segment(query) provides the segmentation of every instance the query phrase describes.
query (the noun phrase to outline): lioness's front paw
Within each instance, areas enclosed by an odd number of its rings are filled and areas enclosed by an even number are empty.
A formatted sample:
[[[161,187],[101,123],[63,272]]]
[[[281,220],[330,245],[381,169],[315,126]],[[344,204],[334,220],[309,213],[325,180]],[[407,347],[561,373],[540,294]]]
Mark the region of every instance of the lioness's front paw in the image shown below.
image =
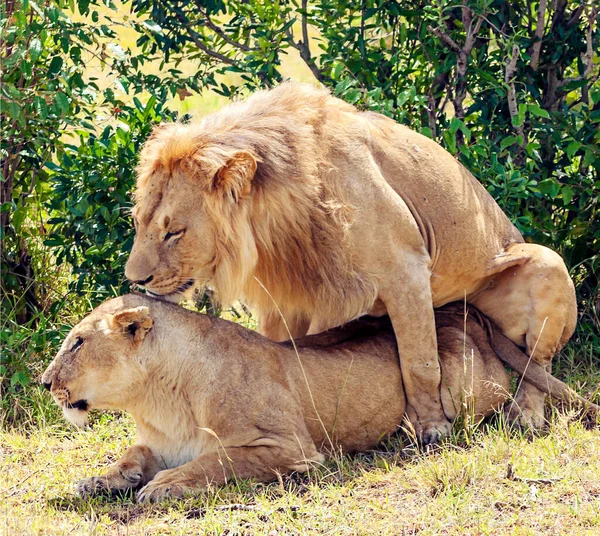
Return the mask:
[[[452,426],[450,422],[446,420],[442,421],[434,421],[425,423],[421,423],[420,427],[419,438],[422,444],[426,446],[436,444],[444,437],[450,436]]]
[[[187,494],[191,493],[198,490],[189,479],[185,478],[177,469],[170,469],[159,472],[154,479],[145,486],[135,495],[138,502],[159,502],[168,498],[180,498]]]
[[[76,487],[77,493],[81,498],[87,498],[95,495],[119,492],[135,488],[142,482],[143,474],[141,468],[138,464],[124,465],[117,468],[110,474],[103,476],[92,477],[84,479],[78,482]]]

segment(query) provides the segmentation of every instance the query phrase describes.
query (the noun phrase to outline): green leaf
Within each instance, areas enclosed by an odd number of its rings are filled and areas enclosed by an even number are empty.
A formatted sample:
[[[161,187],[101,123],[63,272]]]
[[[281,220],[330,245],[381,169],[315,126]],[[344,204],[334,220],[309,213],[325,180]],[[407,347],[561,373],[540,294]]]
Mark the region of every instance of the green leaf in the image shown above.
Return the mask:
[[[34,108],[36,112],[42,119],[46,119],[48,114],[48,109],[47,105],[45,101],[42,97],[36,96],[34,98]]]
[[[339,62],[338,62],[335,67],[333,71],[332,75],[334,79],[339,79],[341,74],[343,71],[344,67],[345,67],[343,63]]]
[[[575,190],[570,186],[566,185],[561,188],[561,196],[565,205],[569,204],[573,198],[575,194]]]
[[[59,111],[59,115],[65,115],[68,113],[70,105],[69,106],[69,101],[66,95],[61,92],[57,92],[54,98],[54,101]]]
[[[3,112],[6,112],[10,118],[14,120],[21,121],[22,117],[22,109],[16,102],[10,101],[2,101],[1,107]]]
[[[525,115],[527,110],[527,105],[525,104],[520,104],[519,106],[518,115],[516,116],[511,117],[511,121],[513,126],[518,127],[523,125],[525,119]]]
[[[35,63],[39,59],[42,53],[43,49],[41,41],[37,38],[36,38],[31,41],[29,52],[30,50],[31,60]]]
[[[560,184],[554,179],[545,179],[539,183],[538,188],[541,193],[550,197],[554,200],[560,191]]]
[[[55,56],[51,61],[48,70],[48,76],[53,76],[57,74],[61,69],[63,65],[63,61],[62,57],[58,56]]]
[[[538,117],[546,118],[550,118],[548,112],[536,104],[528,104],[527,106],[527,110],[532,114]]]
[[[18,384],[24,386],[29,385],[30,381],[29,373],[23,370],[19,370],[12,375],[10,382],[11,387],[15,387]]]
[[[514,144],[518,144],[520,146],[523,142],[523,137],[519,135],[520,136],[508,136],[502,139],[500,146],[501,151]]]
[[[582,145],[580,142],[573,140],[568,145],[565,151],[566,152],[568,157],[572,159],[573,156],[579,149]]]
[[[17,233],[19,233],[23,222],[27,215],[27,209],[25,206],[21,206],[12,214],[12,223]]]
[[[582,164],[583,167],[587,167],[591,165],[596,159],[596,154],[594,150],[590,148],[588,148],[585,153]]]
[[[78,0],[78,8],[81,15],[86,15],[88,12],[89,8],[90,0]]]

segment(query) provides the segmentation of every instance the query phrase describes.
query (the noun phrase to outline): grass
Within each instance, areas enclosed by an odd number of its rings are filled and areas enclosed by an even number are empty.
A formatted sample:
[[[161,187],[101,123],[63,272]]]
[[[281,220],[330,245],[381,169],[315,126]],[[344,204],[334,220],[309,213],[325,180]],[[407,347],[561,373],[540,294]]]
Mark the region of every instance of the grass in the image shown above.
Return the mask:
[[[296,475],[267,485],[244,481],[191,498],[157,505],[137,505],[131,496],[82,500],[73,495],[74,483],[81,478],[100,473],[122,453],[134,436],[134,425],[126,415],[106,414],[98,417],[92,430],[76,431],[57,424],[27,433],[4,432],[0,439],[2,453],[0,531],[4,534],[120,534],[135,535],[158,534],[539,534],[598,534],[600,530],[600,431],[585,429],[581,422],[556,413],[548,434],[532,439],[504,431],[499,418],[470,434],[469,446],[448,444],[432,454],[403,454],[401,437],[396,439],[381,452],[339,458],[307,476]]]

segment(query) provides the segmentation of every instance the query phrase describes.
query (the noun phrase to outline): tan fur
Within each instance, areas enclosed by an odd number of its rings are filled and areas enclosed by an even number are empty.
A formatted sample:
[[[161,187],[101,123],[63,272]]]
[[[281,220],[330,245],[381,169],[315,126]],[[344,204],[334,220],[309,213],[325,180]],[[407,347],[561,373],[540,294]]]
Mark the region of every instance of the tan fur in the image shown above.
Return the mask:
[[[537,361],[545,364],[573,333],[576,315],[575,293],[562,259],[543,247],[523,244],[523,238],[478,181],[438,144],[380,115],[360,112],[321,89],[288,82],[271,91],[260,92],[196,123],[160,125],[141,151],[134,215],[137,227],[135,243],[126,268],[126,276],[154,293],[174,299],[193,285],[211,284],[224,304],[237,298],[246,300],[259,311],[261,333],[277,341],[289,338],[275,303],[280,307],[293,336],[316,333],[365,314],[390,314],[399,345],[405,392],[410,405],[418,409],[414,424],[427,442],[449,431],[439,396],[440,377],[433,308],[461,298],[478,305],[516,342],[524,345]],[[539,399],[530,403],[532,414],[544,410]],[[184,229],[175,239],[166,234]],[[552,296],[542,290],[551,285]],[[536,421],[529,413],[524,420]]]
[[[226,481],[234,476],[272,480],[276,471],[306,471],[310,464],[324,461],[323,454],[339,449],[349,452],[373,448],[383,437],[396,431],[406,409],[394,334],[388,319],[362,319],[321,335],[310,336],[297,341],[298,356],[291,343],[276,343],[238,325],[196,313],[145,296],[132,294],[107,301],[74,327],[42,379],[70,420],[81,425],[89,409],[124,409],[132,415],[137,425],[136,445],[105,475],[80,481],[80,494],[132,488],[148,484],[140,493],[140,500],[155,500]],[[447,418],[454,419],[460,411],[479,419],[500,407],[507,397],[508,377],[489,344],[487,332],[475,315],[465,320],[459,306],[447,306],[438,313],[440,350],[443,377],[441,398]],[[527,359],[511,342],[504,350],[525,367]],[[69,405],[81,406],[85,399],[85,409],[68,409]]]

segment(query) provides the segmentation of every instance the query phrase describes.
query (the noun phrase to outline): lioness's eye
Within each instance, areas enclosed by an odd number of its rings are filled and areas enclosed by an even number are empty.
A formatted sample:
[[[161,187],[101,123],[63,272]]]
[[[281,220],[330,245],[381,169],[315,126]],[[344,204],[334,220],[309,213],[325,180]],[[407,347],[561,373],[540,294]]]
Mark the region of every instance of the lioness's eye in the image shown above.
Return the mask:
[[[184,229],[172,232],[166,232],[164,240],[167,241],[173,238],[179,238],[185,233],[185,229]]]
[[[73,345],[70,350],[72,352],[76,351],[83,343],[85,341],[80,337],[78,337]]]

